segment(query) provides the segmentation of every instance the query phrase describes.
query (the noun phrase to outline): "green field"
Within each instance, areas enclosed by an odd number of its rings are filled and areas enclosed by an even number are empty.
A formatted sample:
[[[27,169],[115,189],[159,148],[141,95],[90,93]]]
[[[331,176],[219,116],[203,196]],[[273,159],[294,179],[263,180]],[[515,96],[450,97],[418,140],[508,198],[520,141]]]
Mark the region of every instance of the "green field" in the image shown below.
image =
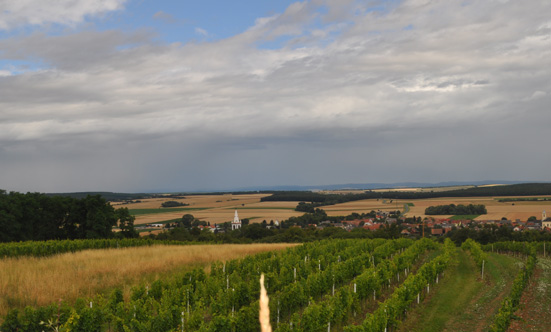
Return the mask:
[[[295,210],[295,208],[285,207],[240,207],[237,209],[242,210],[293,210],[291,211]],[[231,210],[236,209],[235,207],[229,207],[231,208],[226,208],[224,209]]]
[[[452,220],[473,220],[481,215],[455,215],[449,218]]]
[[[158,214],[172,212],[194,211],[204,210],[208,208],[153,208],[151,209],[129,209],[130,214],[135,216],[139,215],[154,214]]]

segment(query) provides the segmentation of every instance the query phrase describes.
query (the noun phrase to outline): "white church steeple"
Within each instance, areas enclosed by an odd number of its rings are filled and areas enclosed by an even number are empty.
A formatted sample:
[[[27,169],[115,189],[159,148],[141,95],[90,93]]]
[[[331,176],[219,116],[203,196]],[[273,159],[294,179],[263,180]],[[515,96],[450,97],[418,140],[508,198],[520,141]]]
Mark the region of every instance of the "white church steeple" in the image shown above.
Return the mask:
[[[234,218],[231,224],[232,228],[232,230],[239,229],[240,229],[242,225],[241,221],[238,216],[237,210],[235,210],[235,213]]]

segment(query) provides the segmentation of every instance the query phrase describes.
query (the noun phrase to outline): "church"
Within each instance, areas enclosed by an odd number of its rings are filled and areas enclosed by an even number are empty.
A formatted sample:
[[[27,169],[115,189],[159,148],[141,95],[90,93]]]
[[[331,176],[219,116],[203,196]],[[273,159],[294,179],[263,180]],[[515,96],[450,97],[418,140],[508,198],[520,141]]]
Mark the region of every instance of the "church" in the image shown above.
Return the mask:
[[[241,221],[238,216],[237,210],[235,210],[235,213],[234,218],[231,224],[232,230],[240,229],[242,225]]]

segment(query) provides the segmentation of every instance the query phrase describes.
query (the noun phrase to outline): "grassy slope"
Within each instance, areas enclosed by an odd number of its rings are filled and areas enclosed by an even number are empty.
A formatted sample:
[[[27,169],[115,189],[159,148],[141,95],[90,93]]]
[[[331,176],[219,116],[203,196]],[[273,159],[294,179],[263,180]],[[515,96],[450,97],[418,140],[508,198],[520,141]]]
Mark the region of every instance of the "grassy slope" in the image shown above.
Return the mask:
[[[520,266],[517,260],[511,257],[489,253],[484,282],[480,278],[480,272],[468,254],[458,248],[456,264],[452,265],[440,282],[432,291],[421,306],[415,307],[411,310],[405,322],[400,326],[400,331],[485,331],[490,324],[493,316],[499,307],[501,300],[509,291],[513,280],[519,270]]]
[[[521,298],[519,310],[514,314],[518,319],[513,320],[508,331],[551,331],[551,306],[549,305],[551,302],[551,259],[547,258],[539,257],[537,266],[534,274],[528,286],[525,290]]]

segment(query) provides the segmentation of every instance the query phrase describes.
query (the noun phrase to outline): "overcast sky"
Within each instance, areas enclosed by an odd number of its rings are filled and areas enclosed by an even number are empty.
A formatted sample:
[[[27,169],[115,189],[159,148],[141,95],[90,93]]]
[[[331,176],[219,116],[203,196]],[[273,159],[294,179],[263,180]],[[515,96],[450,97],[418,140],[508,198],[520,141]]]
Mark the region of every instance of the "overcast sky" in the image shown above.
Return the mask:
[[[493,180],[551,181],[551,0],[506,1],[432,0],[381,1],[315,0],[300,2],[269,0],[150,1],[146,0],[0,0],[0,189],[26,192],[105,191],[123,192],[208,190],[267,185],[303,185],[410,181],[425,182]]]

